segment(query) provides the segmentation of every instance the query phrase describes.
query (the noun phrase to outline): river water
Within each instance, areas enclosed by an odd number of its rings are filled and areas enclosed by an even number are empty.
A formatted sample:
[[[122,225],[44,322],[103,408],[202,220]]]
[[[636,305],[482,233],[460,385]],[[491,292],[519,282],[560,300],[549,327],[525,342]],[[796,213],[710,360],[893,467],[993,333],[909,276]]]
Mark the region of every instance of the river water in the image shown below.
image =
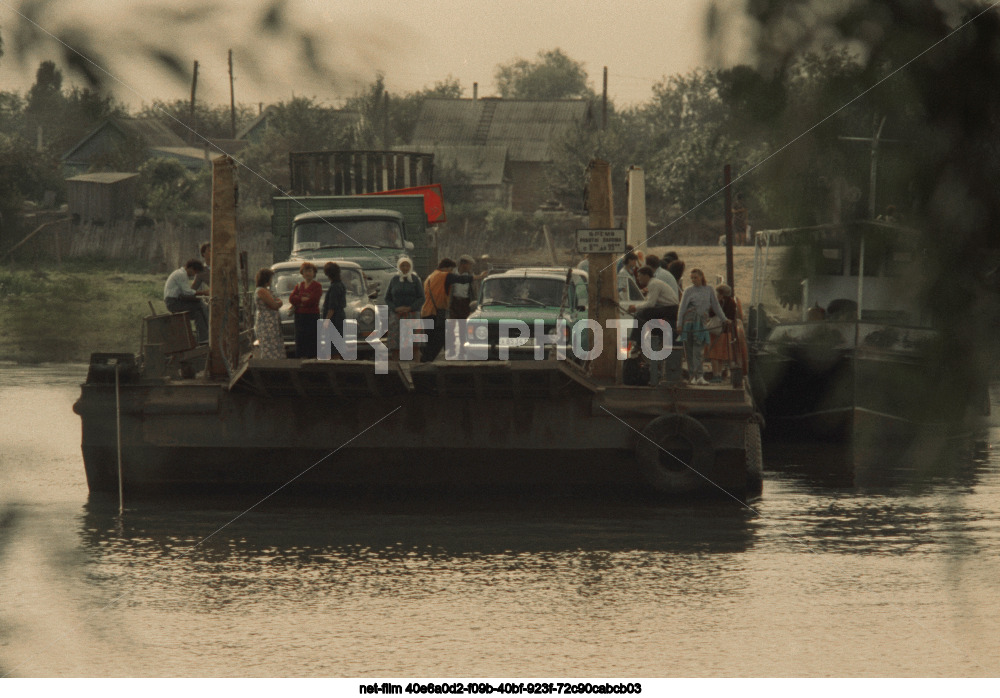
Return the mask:
[[[87,367],[74,365],[33,368],[0,365],[0,676],[440,676],[444,677],[881,676],[997,676],[1000,672],[1000,459],[997,451],[960,445],[930,459],[892,452],[862,454],[855,476],[844,470],[845,455],[825,447],[765,445],[764,495],[749,508],[731,500],[634,506],[597,501],[327,503],[276,496],[241,516],[257,498],[128,503],[123,521],[117,521],[117,502],[88,497],[80,452],[80,421],[71,409]],[[1000,444],[997,419],[983,438]]]

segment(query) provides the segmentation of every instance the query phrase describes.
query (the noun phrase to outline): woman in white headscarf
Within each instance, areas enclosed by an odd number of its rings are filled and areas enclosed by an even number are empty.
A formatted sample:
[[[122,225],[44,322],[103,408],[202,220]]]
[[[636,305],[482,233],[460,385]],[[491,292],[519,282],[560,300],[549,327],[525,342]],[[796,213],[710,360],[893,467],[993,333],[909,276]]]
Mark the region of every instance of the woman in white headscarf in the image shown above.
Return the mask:
[[[420,309],[424,302],[423,284],[419,277],[412,269],[412,262],[409,258],[404,256],[397,263],[397,273],[390,281],[385,296],[385,301],[388,308],[389,319],[388,336],[388,345],[391,360],[398,360],[400,355],[400,341],[399,320],[403,318],[419,318]],[[409,352],[412,357],[412,345]]]

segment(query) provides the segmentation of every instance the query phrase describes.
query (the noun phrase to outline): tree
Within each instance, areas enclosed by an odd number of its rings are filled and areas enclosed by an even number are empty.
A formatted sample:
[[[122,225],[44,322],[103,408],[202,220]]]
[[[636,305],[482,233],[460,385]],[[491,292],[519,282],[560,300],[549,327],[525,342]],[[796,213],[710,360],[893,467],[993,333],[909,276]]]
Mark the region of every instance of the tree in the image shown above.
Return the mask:
[[[187,142],[196,143],[199,147],[209,141],[216,139],[229,139],[231,135],[231,113],[229,105],[215,105],[196,101],[194,119],[191,118],[190,101],[182,99],[177,99],[172,101],[153,100],[152,104],[143,108],[139,113],[139,117],[148,117],[160,119],[173,131]],[[244,104],[237,104],[236,109],[237,130],[251,123],[257,115],[257,108]]]
[[[296,97],[291,100],[273,105],[268,120],[268,128],[262,138],[246,147],[240,155],[241,168],[240,177],[241,200],[254,205],[268,205],[272,196],[282,194],[289,189],[288,153],[296,151],[350,149],[357,140],[351,119],[345,119],[342,111],[319,104],[312,98]]]
[[[200,173],[193,172],[184,167],[178,160],[171,158],[151,158],[139,167],[139,183],[137,195],[138,203],[145,208],[147,214],[155,220],[172,220],[185,219],[187,212],[193,211],[201,213],[203,217],[207,216],[210,204],[211,178],[210,170],[206,168]]]
[[[519,58],[497,66],[494,77],[500,96],[504,98],[518,99],[549,100],[579,98],[592,98],[596,95],[587,84],[588,76],[582,63],[570,58],[558,48],[548,51],[540,50],[534,62]]]
[[[868,0],[833,6],[823,0],[775,0],[749,4],[738,33],[756,37],[757,66],[783,72],[791,85],[803,56],[817,52],[814,42],[820,37],[857,57],[856,80],[817,82],[817,91],[786,109],[810,114],[811,127],[822,134],[827,123],[821,121],[844,107],[859,114],[853,124],[864,135],[871,135],[873,118],[884,118],[906,144],[880,160],[880,169],[889,162],[907,201],[897,203],[907,225],[922,232],[923,255],[929,262],[922,289],[926,307],[942,330],[954,386],[969,386],[992,367],[1000,308],[996,290],[985,285],[984,259],[1000,254],[996,230],[1000,229],[1000,153],[995,134],[1000,124],[1000,52],[1000,18],[991,8],[953,0],[919,4],[904,0]],[[785,166],[769,174],[791,181],[800,170]],[[728,27],[720,14],[713,26],[722,40]],[[935,394],[941,410],[957,408]],[[860,178],[867,184],[867,167]],[[841,151],[857,146],[844,144]],[[792,122],[792,113],[782,117]]]

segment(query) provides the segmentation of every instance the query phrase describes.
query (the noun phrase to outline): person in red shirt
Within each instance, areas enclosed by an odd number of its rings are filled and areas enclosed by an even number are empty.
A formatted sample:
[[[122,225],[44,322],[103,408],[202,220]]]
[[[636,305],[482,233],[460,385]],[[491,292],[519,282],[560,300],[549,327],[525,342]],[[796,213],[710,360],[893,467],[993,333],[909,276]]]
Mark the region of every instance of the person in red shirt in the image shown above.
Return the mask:
[[[317,358],[317,323],[320,317],[319,305],[322,294],[322,285],[314,279],[318,271],[315,265],[309,262],[304,262],[300,267],[300,272],[304,279],[295,286],[289,299],[291,304],[295,309],[294,321],[295,325],[296,358]]]

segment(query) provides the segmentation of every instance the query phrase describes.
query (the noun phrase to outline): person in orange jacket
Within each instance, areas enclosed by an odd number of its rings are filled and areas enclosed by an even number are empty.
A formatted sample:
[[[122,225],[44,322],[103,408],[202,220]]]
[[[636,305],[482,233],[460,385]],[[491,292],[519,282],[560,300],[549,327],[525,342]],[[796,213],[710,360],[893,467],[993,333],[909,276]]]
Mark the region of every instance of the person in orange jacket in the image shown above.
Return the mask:
[[[434,271],[430,273],[424,283],[424,304],[421,311],[421,318],[434,320],[434,327],[428,334],[428,338],[421,351],[421,363],[432,362],[444,347],[445,340],[446,323],[448,312],[450,285],[457,283],[467,283],[484,278],[488,272],[483,272],[478,275],[453,273],[458,264],[449,258],[443,258]]]

